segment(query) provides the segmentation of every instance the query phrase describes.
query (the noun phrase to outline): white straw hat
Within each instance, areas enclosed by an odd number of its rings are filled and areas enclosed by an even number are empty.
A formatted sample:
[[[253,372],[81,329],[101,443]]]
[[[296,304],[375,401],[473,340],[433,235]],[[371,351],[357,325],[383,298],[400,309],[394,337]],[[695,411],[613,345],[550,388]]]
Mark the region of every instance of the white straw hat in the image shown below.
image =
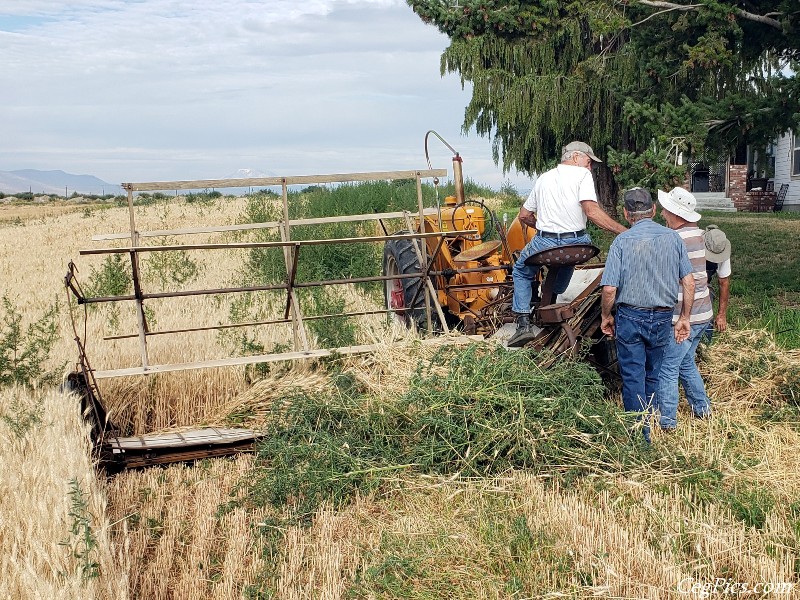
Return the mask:
[[[660,205],[666,210],[680,217],[689,222],[698,222],[702,217],[696,210],[697,201],[693,194],[683,188],[677,187],[668,193],[658,189],[658,200]]]

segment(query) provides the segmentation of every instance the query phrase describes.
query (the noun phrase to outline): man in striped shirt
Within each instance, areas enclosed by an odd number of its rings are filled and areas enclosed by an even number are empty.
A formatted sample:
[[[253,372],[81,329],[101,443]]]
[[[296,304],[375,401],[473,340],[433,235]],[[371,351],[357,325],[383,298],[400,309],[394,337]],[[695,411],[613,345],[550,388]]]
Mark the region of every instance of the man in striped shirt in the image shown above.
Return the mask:
[[[696,200],[692,194],[683,188],[675,188],[669,193],[659,190],[658,195],[663,217],[668,227],[677,232],[684,242],[693,269],[694,295],[689,319],[691,330],[689,338],[679,343],[673,338],[665,351],[661,365],[657,395],[660,412],[660,425],[663,430],[670,431],[676,429],[679,398],[679,381],[683,386],[686,397],[694,416],[702,418],[710,416],[711,412],[710,402],[695,361],[696,349],[713,316],[712,301],[707,283],[705,243],[702,230],[696,224],[702,216],[696,212]],[[684,295],[680,294],[673,312],[673,321],[677,321],[684,303]]]

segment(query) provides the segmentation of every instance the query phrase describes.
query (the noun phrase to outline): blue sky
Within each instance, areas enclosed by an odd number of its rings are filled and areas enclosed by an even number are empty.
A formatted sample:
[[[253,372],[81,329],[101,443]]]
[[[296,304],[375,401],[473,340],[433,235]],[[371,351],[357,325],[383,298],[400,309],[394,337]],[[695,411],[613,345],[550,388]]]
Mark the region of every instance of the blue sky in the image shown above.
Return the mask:
[[[530,189],[530,179],[517,173],[503,173],[492,161],[489,141],[473,133],[461,136],[462,113],[471,96],[455,75],[440,77],[438,59],[449,41],[433,27],[424,24],[402,0],[221,0],[186,3],[172,0],[125,1],[121,0],[4,0],[0,5],[0,78],[4,92],[0,96],[0,171],[29,168],[95,175],[109,182],[222,178],[247,167],[272,176],[425,168],[423,141],[426,130],[435,129],[463,155],[465,176],[498,188],[507,179],[520,190]],[[450,167],[450,152],[437,142],[431,144],[433,167]]]

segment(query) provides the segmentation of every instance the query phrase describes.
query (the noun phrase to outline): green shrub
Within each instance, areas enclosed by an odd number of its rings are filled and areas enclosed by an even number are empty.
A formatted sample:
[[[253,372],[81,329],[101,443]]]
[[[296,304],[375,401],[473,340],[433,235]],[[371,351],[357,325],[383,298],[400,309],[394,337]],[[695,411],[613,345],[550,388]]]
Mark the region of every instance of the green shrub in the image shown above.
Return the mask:
[[[5,295],[2,300],[3,309],[2,330],[0,330],[0,385],[16,384],[30,387],[38,384],[48,384],[55,383],[59,376],[59,372],[46,370],[45,364],[58,337],[58,305],[54,304],[47,308],[42,316],[37,320],[28,325],[27,329],[23,331],[21,314]]]
[[[86,290],[87,296],[96,297],[118,296],[129,295],[132,288],[132,277],[129,259],[124,254],[110,254],[105,257],[99,269],[92,266]]]
[[[85,291],[87,297],[108,297],[130,295],[132,287],[132,276],[129,258],[121,254],[106,255],[99,269],[92,266],[91,273]],[[121,312],[118,302],[110,302],[102,304],[111,331],[116,331],[119,327]],[[97,308],[99,304],[90,304],[90,308]]]
[[[180,286],[195,280],[200,274],[202,270],[200,265],[192,258],[187,250],[176,250],[174,251],[152,252],[143,262],[144,270],[147,280],[158,282],[163,289],[173,285]],[[171,241],[165,239],[164,244],[168,245]]]

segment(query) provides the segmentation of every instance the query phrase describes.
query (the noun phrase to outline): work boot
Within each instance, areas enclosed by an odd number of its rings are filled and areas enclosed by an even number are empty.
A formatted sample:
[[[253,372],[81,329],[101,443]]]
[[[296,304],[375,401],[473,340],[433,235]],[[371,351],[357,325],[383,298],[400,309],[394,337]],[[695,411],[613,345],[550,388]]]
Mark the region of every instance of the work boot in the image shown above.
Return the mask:
[[[535,338],[535,334],[532,328],[529,314],[519,314],[517,317],[517,328],[513,336],[507,342],[507,347],[522,347],[533,340]]]

